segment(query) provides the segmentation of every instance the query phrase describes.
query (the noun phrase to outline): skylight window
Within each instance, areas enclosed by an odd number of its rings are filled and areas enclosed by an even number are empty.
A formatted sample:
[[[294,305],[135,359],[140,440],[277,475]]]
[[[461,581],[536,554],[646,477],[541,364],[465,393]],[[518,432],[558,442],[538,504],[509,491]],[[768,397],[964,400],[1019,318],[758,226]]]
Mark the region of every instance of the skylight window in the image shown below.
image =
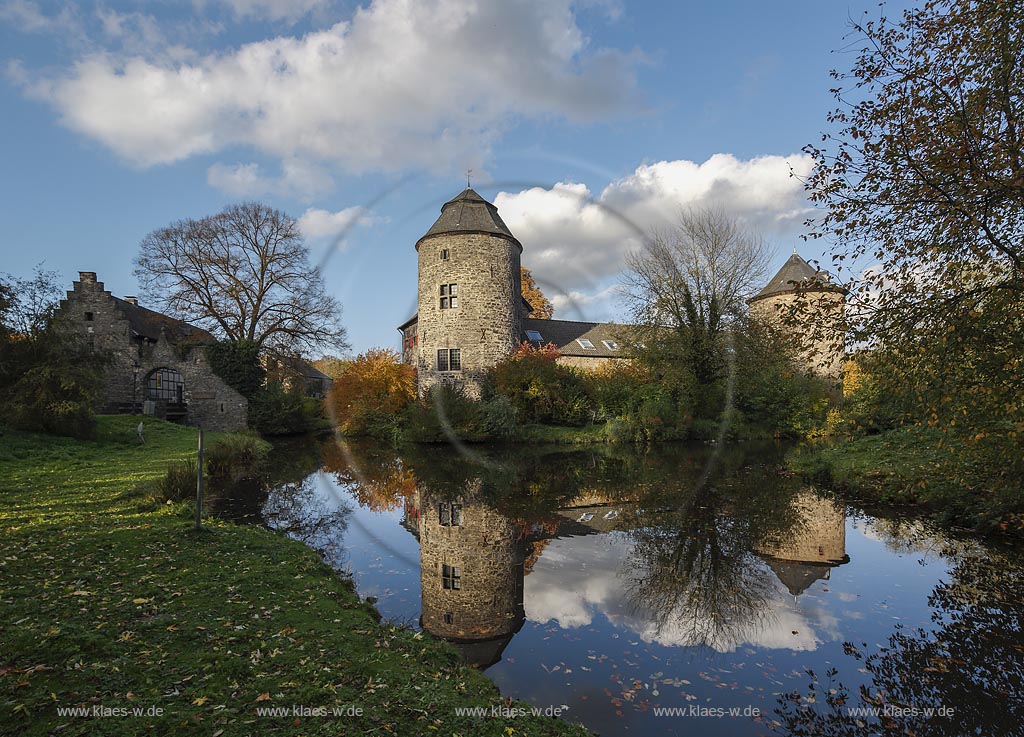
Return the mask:
[[[619,350],[619,346],[617,342],[614,341],[604,340],[603,343],[608,349],[614,351]]]
[[[596,350],[595,346],[589,339],[583,338],[578,338],[577,342],[583,349],[590,350]]]
[[[543,341],[542,335],[538,331],[534,330],[527,330],[526,334],[529,340],[534,341],[539,341],[537,342]]]

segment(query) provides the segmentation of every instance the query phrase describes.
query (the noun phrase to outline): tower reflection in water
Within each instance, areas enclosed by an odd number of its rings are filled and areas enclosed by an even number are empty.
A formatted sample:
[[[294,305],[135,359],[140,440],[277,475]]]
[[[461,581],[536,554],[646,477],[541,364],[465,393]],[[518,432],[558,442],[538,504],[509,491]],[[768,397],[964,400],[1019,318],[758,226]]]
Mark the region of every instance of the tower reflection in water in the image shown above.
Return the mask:
[[[406,502],[404,524],[420,541],[422,602],[421,625],[424,630],[453,644],[467,664],[483,669],[498,662],[505,648],[524,623],[524,562],[527,545],[522,524],[516,523],[479,498],[481,482],[478,478],[465,483],[458,495],[429,490],[423,483]]]
[[[525,522],[502,514],[483,493],[481,479],[470,479],[438,489],[420,481],[406,499],[403,525],[419,540],[422,601],[420,624],[425,631],[454,645],[466,663],[483,670],[499,662],[509,643],[525,622],[524,581],[528,561],[538,556],[546,539],[605,534],[616,530],[641,540],[653,525],[668,529],[681,545],[705,544],[690,538],[701,533],[684,523],[687,515],[642,512],[643,502],[584,494],[572,500],[566,499]],[[697,576],[703,585],[730,590],[751,584],[750,612],[729,607],[730,626],[741,628],[770,613],[777,601],[764,577],[774,575],[794,597],[803,593],[816,581],[829,579],[831,568],[849,561],[845,548],[845,511],[839,504],[806,490],[790,495],[779,528],[764,530],[748,543],[746,556],[764,572],[750,576]],[[682,590],[693,586],[694,574],[671,577],[680,593],[669,597],[676,602],[669,617],[682,620],[708,618],[699,603],[705,599],[735,601],[737,597],[719,597],[707,592],[696,602]],[[711,515],[721,521],[738,511],[721,508]],[[633,603],[644,610],[653,604],[639,595]],[[657,561],[649,559],[643,567],[653,571]],[[679,604],[695,606],[695,611],[681,611]],[[631,548],[638,554],[645,546]]]

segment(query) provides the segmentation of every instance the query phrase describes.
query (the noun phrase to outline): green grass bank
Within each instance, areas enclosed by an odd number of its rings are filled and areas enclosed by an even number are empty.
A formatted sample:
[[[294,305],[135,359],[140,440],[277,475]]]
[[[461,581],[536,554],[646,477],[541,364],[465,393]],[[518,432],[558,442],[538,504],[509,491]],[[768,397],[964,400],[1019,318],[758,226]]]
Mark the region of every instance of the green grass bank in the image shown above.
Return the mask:
[[[996,476],[990,460],[959,445],[954,445],[938,430],[908,425],[885,432],[827,445],[805,445],[797,448],[787,457],[787,465],[811,481],[840,491],[848,496],[868,503],[916,509],[946,524],[967,528],[979,533],[1024,537],[1024,500],[1017,489]]]
[[[147,419],[144,446],[135,439],[136,417],[100,417],[97,440],[87,442],[0,430],[0,735],[276,735],[584,735],[582,728],[554,719],[456,716],[456,708],[503,704],[496,689],[484,675],[461,666],[453,649],[431,637],[379,623],[373,608],[360,601],[353,588],[300,543],[270,531],[207,519],[205,531],[194,532],[188,506],[154,504],[143,490],[173,463],[195,453],[196,433],[191,429]],[[277,716],[259,713],[269,708],[281,709]]]

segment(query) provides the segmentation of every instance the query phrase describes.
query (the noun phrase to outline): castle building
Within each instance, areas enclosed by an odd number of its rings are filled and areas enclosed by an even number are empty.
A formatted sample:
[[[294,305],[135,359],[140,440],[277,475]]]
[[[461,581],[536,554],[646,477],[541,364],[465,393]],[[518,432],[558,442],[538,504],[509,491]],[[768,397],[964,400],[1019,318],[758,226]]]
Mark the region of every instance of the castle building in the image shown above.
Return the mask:
[[[829,579],[832,568],[847,563],[850,559],[846,551],[845,522],[845,509],[834,501],[817,495],[810,489],[797,494],[791,501],[798,520],[783,538],[773,538],[761,542],[755,550],[768,564],[779,580],[795,598],[803,593],[816,581]]]
[[[840,379],[845,357],[844,334],[839,326],[844,315],[846,290],[831,282],[827,273],[814,268],[795,251],[762,290],[748,301],[751,318],[784,330],[787,335],[797,340],[797,358],[801,365],[812,373],[836,381]],[[803,328],[794,328],[794,324],[802,324]]]
[[[481,478],[468,478],[457,495],[434,491],[421,482],[414,496],[406,501],[404,525],[419,539],[422,602],[421,625],[425,631],[454,645],[465,663],[484,669],[498,662],[505,648],[524,623],[524,564],[527,545],[522,525],[502,514],[481,497]]]
[[[403,362],[417,367],[419,394],[439,383],[462,385],[472,397],[479,394],[481,380],[488,369],[513,352],[520,343],[554,344],[560,352],[559,363],[589,371],[609,362],[627,359],[624,342],[629,339],[629,325],[529,318],[532,308],[522,295],[520,266],[523,247],[503,221],[496,207],[469,187],[442,206],[440,216],[416,243],[418,262],[418,312],[397,328],[401,334]],[[773,279],[750,302],[751,315],[783,326],[782,313],[806,295],[811,295],[811,308],[824,317],[825,330],[808,330],[798,336],[802,343],[798,359],[810,370],[833,379],[838,378],[843,362],[844,348],[841,334],[832,327],[842,315],[845,293],[795,253]]]
[[[231,431],[245,429],[247,422],[247,400],[212,372],[203,347],[216,341],[208,331],[141,306],[135,297],[118,298],[105,289],[95,272],[79,272],[79,279],[60,304],[60,314],[85,342],[108,359],[98,411],[111,414],[139,412],[212,430]]]

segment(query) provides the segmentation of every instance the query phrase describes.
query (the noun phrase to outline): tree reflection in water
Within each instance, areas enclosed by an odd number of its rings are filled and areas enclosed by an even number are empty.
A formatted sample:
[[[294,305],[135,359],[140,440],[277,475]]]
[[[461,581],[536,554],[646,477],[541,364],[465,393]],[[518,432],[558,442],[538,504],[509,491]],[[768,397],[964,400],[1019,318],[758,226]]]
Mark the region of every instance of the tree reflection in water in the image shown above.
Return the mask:
[[[821,528],[802,512],[807,505],[824,504],[834,512],[842,531],[843,511],[809,493],[799,494],[797,485],[781,477],[776,484],[765,484],[764,468],[721,472],[708,487],[677,485],[674,490],[678,505],[657,515],[651,523],[630,532],[635,541],[630,568],[635,572],[627,583],[635,610],[646,609],[654,618],[657,634],[671,630],[678,644],[705,645],[718,650],[732,649],[738,642],[755,641],[759,630],[771,625],[777,612],[778,585],[760,553],[779,552],[776,540],[810,538],[819,549]],[[822,565],[826,567],[841,562],[833,559],[811,560],[800,552],[778,556],[796,566]]]
[[[949,581],[939,584],[928,599],[933,611],[931,630],[898,628],[885,646],[867,655],[867,643],[846,643],[846,653],[869,673],[871,682],[852,693],[841,681],[848,664],[831,670],[820,678],[814,673],[809,694],[793,693],[781,700],[777,711],[785,734],[832,737],[869,734],[948,737],[1024,735],[1024,569],[1014,564],[1012,558],[968,544],[954,543],[942,552],[954,560]]]

